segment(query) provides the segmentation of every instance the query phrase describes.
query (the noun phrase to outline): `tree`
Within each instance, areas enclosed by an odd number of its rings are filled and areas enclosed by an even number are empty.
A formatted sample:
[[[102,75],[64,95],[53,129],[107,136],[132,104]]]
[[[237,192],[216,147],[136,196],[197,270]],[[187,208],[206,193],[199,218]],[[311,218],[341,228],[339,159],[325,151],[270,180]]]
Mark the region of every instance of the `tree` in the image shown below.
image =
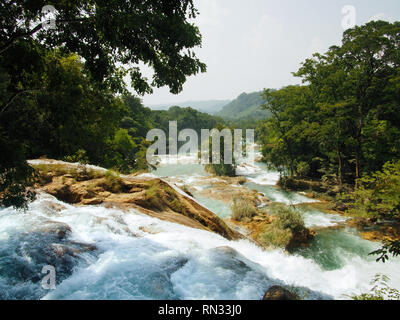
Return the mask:
[[[201,45],[201,36],[197,27],[187,19],[196,17],[197,13],[192,1],[168,0],[143,0],[139,1],[119,0],[104,1],[100,0],[90,1],[81,0],[63,1],[41,1],[5,0],[0,6],[0,12],[3,17],[0,30],[0,55],[2,55],[20,42],[38,40],[48,48],[61,48],[69,52],[74,52],[85,59],[85,65],[90,71],[94,79],[100,82],[107,78],[110,82],[118,69],[117,64],[123,64],[130,75],[134,90],[139,93],[152,93],[150,83],[143,77],[137,64],[143,62],[154,69],[153,86],[169,86],[173,93],[180,92],[187,76],[206,71],[206,66],[197,59],[192,49]],[[54,5],[56,11],[56,28],[47,30],[43,27],[41,10],[46,5]],[[118,77],[114,87],[122,88]]]
[[[313,102],[310,98],[309,88],[305,86],[289,86],[279,90],[266,90],[263,96],[268,102],[261,107],[271,113],[271,118],[266,121],[266,135],[262,138],[265,142],[263,150],[264,158],[278,168],[282,166],[288,168],[291,177],[295,175],[297,163],[302,161],[306,161],[309,154],[307,151],[311,150],[311,145],[310,141],[315,134],[313,127]]]
[[[400,160],[392,162],[389,162],[384,165],[382,170],[363,176],[360,180],[357,188],[354,193],[347,196],[352,200],[348,212],[350,215],[385,219],[400,219]]]
[[[201,44],[201,34],[191,20],[198,14],[191,1],[170,0],[166,1],[146,0],[132,2],[127,0],[96,1],[37,1],[5,0],[0,3],[0,12],[2,19],[0,26],[0,129],[2,150],[14,150],[5,161],[1,157],[0,170],[0,205],[11,204],[6,199],[7,192],[13,190],[20,196],[12,202],[17,207],[23,207],[30,198],[25,192],[25,186],[31,183],[32,178],[24,159],[31,155],[55,155],[60,157],[74,154],[79,150],[84,150],[92,162],[113,165],[122,159],[128,159],[126,149],[114,146],[129,139],[122,139],[122,131],[116,131],[122,115],[128,117],[123,102],[114,95],[127,92],[123,79],[129,73],[132,87],[138,94],[151,93],[153,87],[168,86],[173,94],[180,92],[187,77],[205,71],[206,67],[194,54],[193,49]],[[41,21],[43,17],[41,10],[44,5],[53,5],[56,9],[56,29],[45,29]],[[155,70],[151,81],[143,77],[137,65],[141,62]],[[132,147],[141,155],[144,151],[142,142],[133,141]],[[145,126],[131,133],[142,135]],[[114,158],[112,154],[117,150],[122,152]]]
[[[388,121],[388,114],[393,115],[393,108],[397,107],[399,87],[395,82],[398,78],[399,60],[398,53],[400,42],[400,23],[392,23],[378,21],[348,30],[343,34],[342,46],[332,46],[325,55],[316,54],[313,59],[307,59],[295,75],[303,78],[303,82],[309,85],[315,99],[322,109],[322,118],[328,126],[324,127],[330,135],[325,136],[333,138],[332,143],[336,148],[340,180],[343,175],[343,161],[346,156],[350,167],[354,168],[354,180],[358,181],[362,173],[381,168],[384,163],[399,155],[398,140],[395,136],[399,132],[395,122]],[[385,131],[378,143],[374,143],[376,137],[381,135]],[[384,146],[389,152],[380,152],[380,146]]]

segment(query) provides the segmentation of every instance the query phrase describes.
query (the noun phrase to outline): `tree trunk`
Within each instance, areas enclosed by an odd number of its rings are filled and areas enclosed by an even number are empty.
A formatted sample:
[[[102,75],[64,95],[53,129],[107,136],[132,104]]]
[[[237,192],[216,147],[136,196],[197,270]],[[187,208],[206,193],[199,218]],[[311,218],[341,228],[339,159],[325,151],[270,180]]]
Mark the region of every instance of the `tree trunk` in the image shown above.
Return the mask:
[[[338,160],[338,173],[339,185],[342,186],[343,184],[343,174],[342,165],[343,161],[341,152],[340,151],[339,147],[337,148]]]

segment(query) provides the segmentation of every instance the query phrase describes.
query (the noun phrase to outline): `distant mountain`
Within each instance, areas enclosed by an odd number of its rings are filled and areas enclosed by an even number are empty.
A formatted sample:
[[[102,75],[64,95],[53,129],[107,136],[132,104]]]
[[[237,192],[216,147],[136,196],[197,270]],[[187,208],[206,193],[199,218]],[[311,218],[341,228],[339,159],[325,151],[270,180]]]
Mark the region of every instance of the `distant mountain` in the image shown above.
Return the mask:
[[[230,104],[225,105],[221,111],[215,114],[227,120],[239,120],[262,119],[269,117],[269,111],[261,110],[261,106],[266,103],[265,99],[261,97],[262,91],[246,94],[248,93],[243,93],[234,100],[229,103]]]
[[[154,105],[149,105],[149,107],[153,110],[167,110],[171,107],[173,106],[177,106],[183,108],[190,107],[204,113],[212,114],[212,115],[222,110],[222,108],[230,102],[230,100],[209,100],[207,101],[190,101],[179,103],[162,104]]]

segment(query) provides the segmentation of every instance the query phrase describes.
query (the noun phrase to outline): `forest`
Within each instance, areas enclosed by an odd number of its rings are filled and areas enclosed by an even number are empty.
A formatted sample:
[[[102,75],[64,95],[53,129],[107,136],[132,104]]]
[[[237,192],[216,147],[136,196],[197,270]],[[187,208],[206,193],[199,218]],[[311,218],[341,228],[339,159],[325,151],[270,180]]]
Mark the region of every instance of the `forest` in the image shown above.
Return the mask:
[[[3,1],[0,5],[0,12],[3,19],[0,35],[0,146],[2,151],[0,158],[0,204],[5,206],[26,207],[27,202],[33,198],[33,193],[26,188],[32,185],[35,179],[35,172],[26,164],[27,159],[43,157],[85,162],[99,165],[126,173],[135,170],[146,170],[145,153],[147,144],[144,140],[149,128],[163,128],[170,118],[176,119],[178,113],[182,126],[212,128],[216,122],[213,118],[189,109],[173,109],[169,112],[154,112],[143,106],[137,95],[152,92],[152,87],[168,86],[173,93],[180,92],[187,76],[206,71],[206,66],[190,50],[201,44],[201,36],[197,27],[186,20],[188,16],[195,17],[196,11],[191,1],[151,1],[145,4],[120,1],[110,3],[83,1],[73,1],[57,4],[58,16],[56,30],[46,29],[40,13],[45,1]],[[155,71],[152,81],[145,79],[136,65],[139,60],[153,67]],[[157,27],[153,30],[141,28],[150,20]],[[129,77],[129,85],[123,80]]]
[[[299,179],[321,181],[336,189],[336,200],[344,203],[349,214],[375,219],[399,220],[400,216],[400,120],[399,116],[400,94],[400,23],[378,21],[348,30],[343,34],[342,46],[333,46],[324,54],[316,54],[311,58],[306,60],[294,75],[302,80],[303,85],[285,87],[278,90],[266,90],[262,95],[267,101],[262,108],[270,112],[271,117],[259,125],[260,138],[264,160],[282,172],[281,185],[292,185],[295,189]],[[398,253],[399,250],[389,246],[391,253]]]
[[[192,0],[101,1],[95,0],[49,1],[57,8],[55,29],[42,22],[49,18],[42,10],[48,1],[5,0],[0,3],[0,205],[2,226],[0,259],[1,285],[0,298],[24,298],[169,299],[222,298],[259,299],[277,284],[292,290],[296,300],[310,293],[312,299],[339,298],[346,292],[352,298],[388,298],[381,292],[371,296],[359,296],[353,289],[366,289],[365,282],[377,265],[392,268],[383,270],[396,277],[397,270],[392,257],[400,254],[400,22],[373,21],[345,30],[341,45],[332,45],[326,53],[315,53],[292,72],[298,84],[241,94],[234,100],[197,101],[209,114],[192,107],[171,106],[168,110],[153,110],[143,104],[143,96],[166,86],[172,95],[181,93],[188,78],[207,71],[207,65],[196,56],[204,41],[199,28],[193,21],[199,13]],[[224,164],[164,164],[150,165],[145,158],[151,142],[145,139],[150,129],[161,129],[168,134],[170,121],[177,121],[178,130],[194,129],[200,138],[202,129],[255,129],[259,162]],[[60,291],[44,292],[37,274],[50,262],[61,268]],[[153,70],[150,79],[142,73],[141,64]],[[93,265],[105,274],[91,278]],[[400,293],[387,287],[389,297],[400,298]],[[114,272],[121,266],[122,272],[114,278]],[[222,160],[231,157],[223,150]]]

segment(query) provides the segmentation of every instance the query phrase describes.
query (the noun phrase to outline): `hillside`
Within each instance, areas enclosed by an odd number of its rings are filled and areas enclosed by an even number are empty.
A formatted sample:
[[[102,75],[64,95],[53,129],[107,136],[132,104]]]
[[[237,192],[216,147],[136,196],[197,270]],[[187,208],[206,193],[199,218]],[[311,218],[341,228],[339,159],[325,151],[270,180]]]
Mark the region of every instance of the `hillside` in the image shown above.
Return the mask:
[[[208,100],[206,101],[190,101],[178,103],[163,104],[153,105],[149,105],[149,107],[153,110],[167,110],[171,107],[173,106],[177,106],[183,108],[191,107],[192,108],[201,112],[207,113],[210,114],[214,114],[222,110],[222,108],[230,102],[230,100]]]
[[[254,92],[249,94],[243,93],[224,107],[221,111],[216,114],[216,115],[228,120],[239,120],[260,119],[268,117],[268,112],[263,110],[262,111],[260,107],[266,102],[261,96],[261,92]]]

